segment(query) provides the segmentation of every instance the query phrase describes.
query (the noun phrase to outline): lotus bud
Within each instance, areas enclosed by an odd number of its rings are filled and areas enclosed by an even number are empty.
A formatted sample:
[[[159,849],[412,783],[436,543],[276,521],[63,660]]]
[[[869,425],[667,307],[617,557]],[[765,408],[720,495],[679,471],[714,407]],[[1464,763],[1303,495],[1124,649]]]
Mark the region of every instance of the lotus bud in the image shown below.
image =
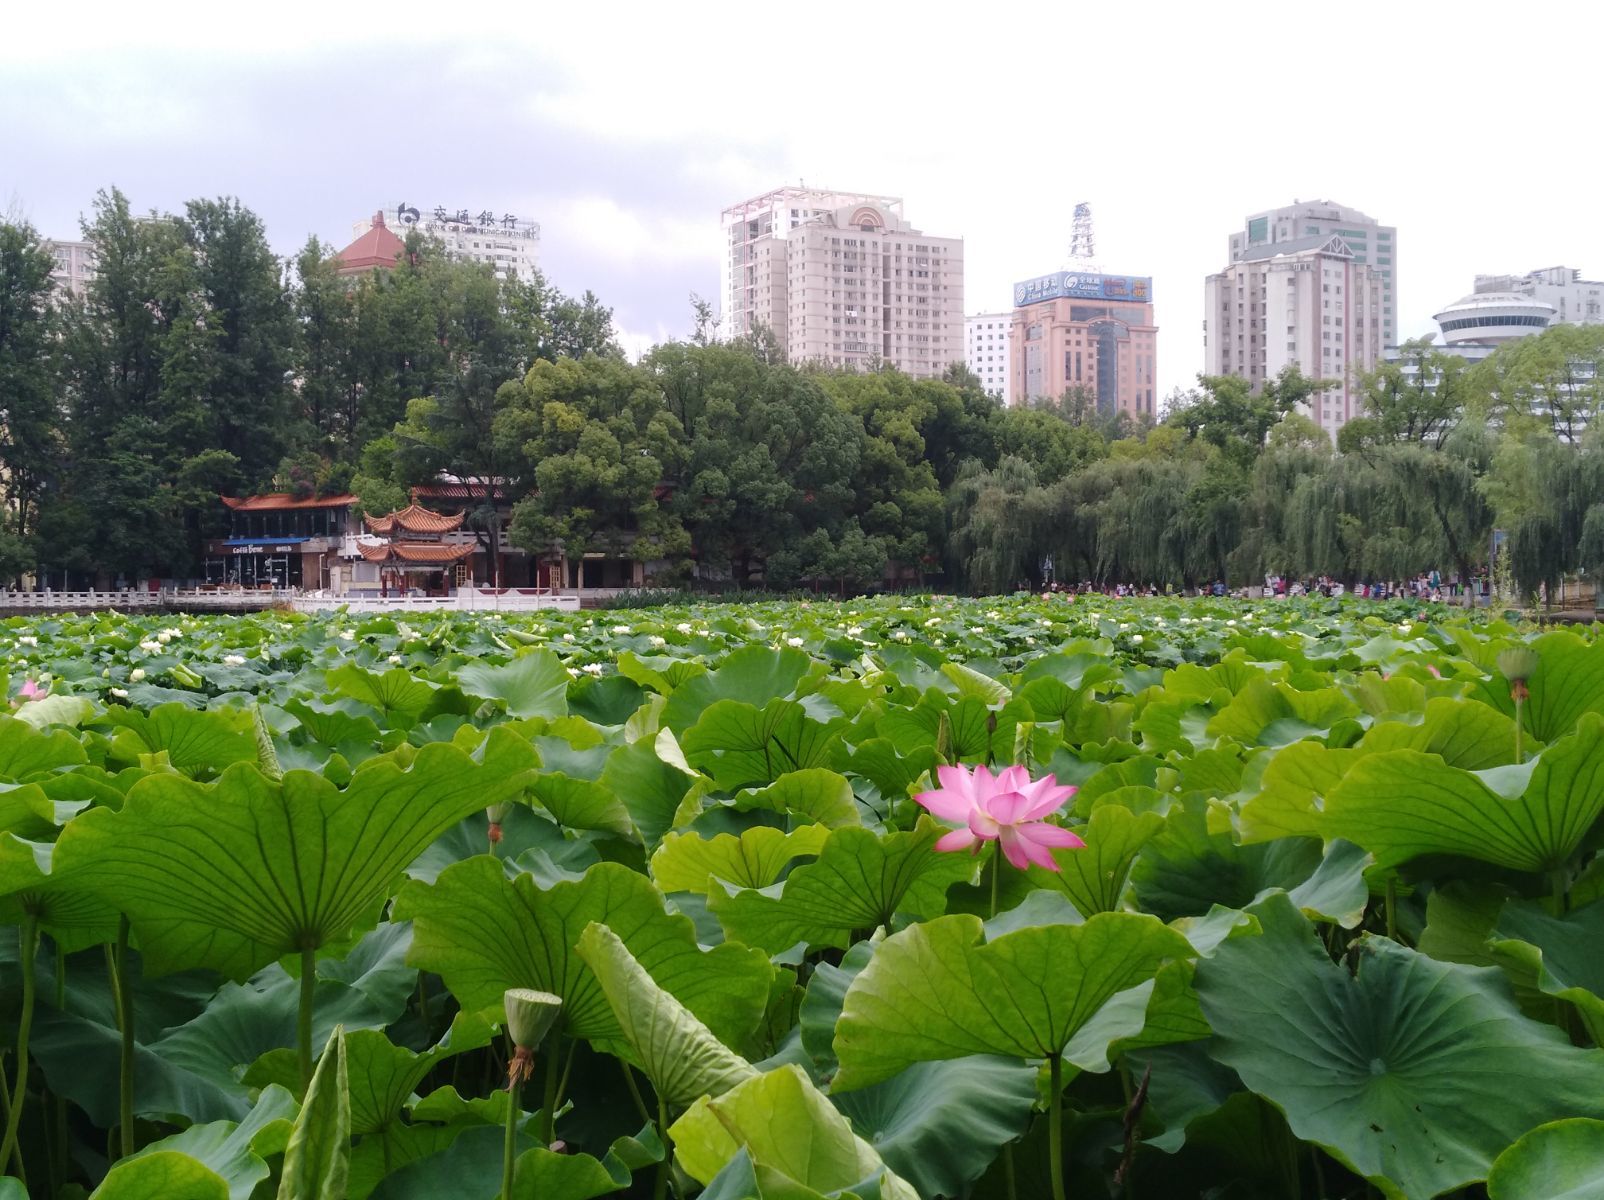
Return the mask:
[[[1539,656],[1528,646],[1521,645],[1507,648],[1499,652],[1496,658],[1497,668],[1510,681],[1512,697],[1524,701],[1529,695],[1527,683],[1540,665]]]
[[[502,825],[511,809],[511,802],[500,802],[487,808],[489,842],[494,846],[502,840]]]
[[[948,712],[944,710],[939,715],[936,743],[936,756],[938,763],[951,764],[955,761],[951,721]]]
[[[508,1089],[512,1090],[528,1078],[533,1071],[534,1050],[542,1041],[560,1014],[563,1002],[562,998],[554,994],[528,989],[509,989],[504,992],[504,1004],[508,1032],[515,1046],[515,1052],[508,1069]]]

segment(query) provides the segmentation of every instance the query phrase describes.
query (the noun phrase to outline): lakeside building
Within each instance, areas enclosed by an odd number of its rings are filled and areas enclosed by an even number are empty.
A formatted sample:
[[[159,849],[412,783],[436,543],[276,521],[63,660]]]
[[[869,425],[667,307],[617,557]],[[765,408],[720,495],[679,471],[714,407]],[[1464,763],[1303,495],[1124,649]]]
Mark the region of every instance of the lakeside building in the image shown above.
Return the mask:
[[[1233,236],[1233,261],[1223,271],[1205,278],[1205,373],[1241,376],[1257,390],[1287,367],[1296,366],[1306,376],[1334,382],[1332,387],[1313,398],[1302,410],[1334,440],[1340,427],[1363,411],[1359,377],[1378,363],[1391,325],[1388,281],[1342,235],[1319,233],[1298,237],[1266,238],[1238,250]]]
[[[54,261],[50,276],[53,288],[59,295],[72,296],[81,296],[86,293],[90,281],[94,278],[96,257],[94,247],[90,242],[79,240],[54,240],[46,239],[46,243]]]
[[[1086,389],[1094,398],[1099,414],[1157,417],[1156,366],[1157,339],[1151,278],[1064,270],[1015,284],[1009,341],[1010,403],[1061,396],[1071,389]]]
[[[721,217],[727,249],[722,267],[724,309],[721,327],[725,337],[739,337],[764,329],[774,336],[789,361],[863,370],[889,364],[915,378],[940,377],[951,364],[963,361],[963,240],[924,233],[904,219],[901,199],[799,187],[778,189],[728,208]]]
[[[1001,401],[1009,402],[1011,397],[1009,339],[1013,313],[1006,312],[975,313],[965,318],[965,363],[969,370],[979,378],[985,391]]]
[[[1474,293],[1510,293],[1531,298],[1551,306],[1554,311],[1553,324],[1574,324],[1583,325],[1604,323],[1604,281],[1582,279],[1580,270],[1559,266],[1530,272],[1525,275],[1477,275],[1474,281]]]
[[[377,210],[373,218],[353,223],[352,233],[359,243],[373,228],[383,225],[400,242],[412,228],[441,241],[449,258],[490,264],[498,278],[532,282],[538,273],[541,231],[539,223],[515,215],[486,208],[476,210],[439,206],[423,208],[404,202]]]
[[[1306,202],[1296,201],[1291,205],[1254,214],[1245,219],[1243,229],[1228,236],[1228,263],[1243,262],[1262,248],[1315,237],[1341,236],[1351,252],[1353,262],[1370,267],[1381,287],[1380,322],[1380,348],[1396,345],[1396,280],[1398,235],[1396,227],[1384,225],[1358,210],[1328,200]]]

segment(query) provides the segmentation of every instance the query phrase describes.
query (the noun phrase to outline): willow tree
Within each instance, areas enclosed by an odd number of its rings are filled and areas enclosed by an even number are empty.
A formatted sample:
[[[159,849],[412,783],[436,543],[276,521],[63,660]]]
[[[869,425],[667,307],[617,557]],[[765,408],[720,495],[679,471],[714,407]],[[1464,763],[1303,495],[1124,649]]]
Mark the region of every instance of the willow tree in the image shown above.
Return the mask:
[[[1008,591],[1027,581],[1032,584],[1041,578],[1042,545],[1037,536],[1037,514],[1041,511],[1042,495],[1031,466],[1018,458],[1004,457],[991,472],[974,463],[961,470],[948,494],[949,553],[958,571],[974,590],[988,592]]]

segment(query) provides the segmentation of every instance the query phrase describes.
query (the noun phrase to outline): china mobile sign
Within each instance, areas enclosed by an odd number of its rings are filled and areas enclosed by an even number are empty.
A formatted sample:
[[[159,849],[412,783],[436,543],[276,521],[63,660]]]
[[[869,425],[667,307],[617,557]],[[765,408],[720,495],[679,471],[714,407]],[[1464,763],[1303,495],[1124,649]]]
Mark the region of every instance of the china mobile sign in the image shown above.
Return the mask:
[[[415,227],[430,233],[468,233],[499,237],[538,240],[541,228],[537,222],[522,220],[512,213],[497,214],[488,208],[475,211],[464,208],[451,209],[443,206],[422,210],[403,202],[394,209],[397,225],[404,228]]]
[[[1116,300],[1150,303],[1152,299],[1152,282],[1150,277],[1098,274],[1070,271],[1061,271],[1015,284],[1014,292],[1016,307],[1057,299]]]

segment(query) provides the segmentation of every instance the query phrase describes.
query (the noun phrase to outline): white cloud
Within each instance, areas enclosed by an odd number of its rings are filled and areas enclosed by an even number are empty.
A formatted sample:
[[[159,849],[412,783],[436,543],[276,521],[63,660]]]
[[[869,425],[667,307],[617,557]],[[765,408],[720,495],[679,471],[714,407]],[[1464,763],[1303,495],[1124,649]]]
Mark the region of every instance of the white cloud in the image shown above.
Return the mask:
[[[719,234],[715,217],[707,221],[694,221],[626,207],[611,197],[591,195],[550,197],[541,202],[543,240],[560,239],[602,261],[655,269],[670,269],[677,265],[691,263],[705,264],[719,252]]]

